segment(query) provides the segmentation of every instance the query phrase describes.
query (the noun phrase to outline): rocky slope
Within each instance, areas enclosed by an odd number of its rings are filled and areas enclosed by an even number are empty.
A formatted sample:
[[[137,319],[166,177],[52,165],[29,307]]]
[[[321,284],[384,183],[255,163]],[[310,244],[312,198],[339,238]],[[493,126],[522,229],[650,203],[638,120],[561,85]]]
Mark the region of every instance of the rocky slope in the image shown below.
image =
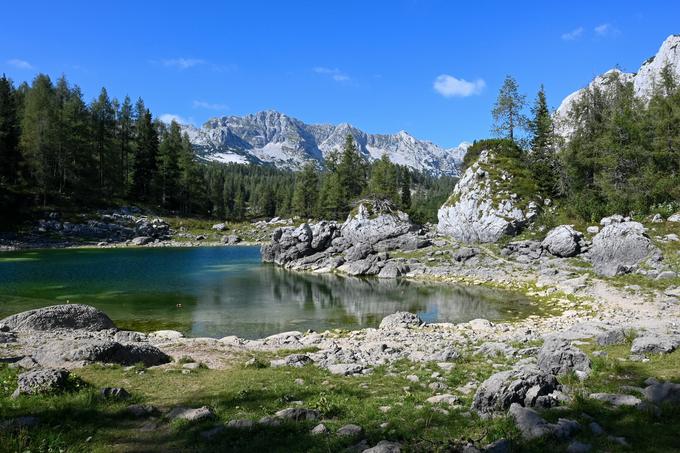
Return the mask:
[[[604,90],[614,76],[618,75],[623,82],[633,82],[635,94],[643,100],[648,100],[652,95],[656,84],[660,83],[661,71],[668,64],[676,77],[680,79],[680,35],[671,35],[664,41],[656,54],[645,61],[636,73],[629,73],[623,72],[618,69],[612,69],[596,77],[587,87],[576,91],[565,98],[557,109],[555,116],[557,124],[557,130],[560,135],[567,137],[573,133],[573,125],[569,124],[568,116],[575,103],[580,99],[586,89],[599,88]]]
[[[438,211],[438,232],[465,243],[496,242],[504,235],[513,235],[537,214],[538,206],[534,201],[523,199],[513,189],[513,181],[517,176],[494,165],[494,152],[484,150],[480,155],[479,160],[469,167],[457,184],[451,197]]]
[[[209,161],[245,163],[271,163],[280,168],[299,169],[308,161],[323,162],[331,151],[341,149],[348,133],[353,136],[362,154],[369,160],[379,159],[385,152],[393,162],[435,175],[455,175],[469,144],[463,143],[456,148],[446,149],[427,141],[418,140],[403,130],[393,135],[368,134],[346,123],[338,125],[310,125],[276,111],[264,111],[244,116],[227,116],[209,120],[200,128],[183,126],[200,157]]]

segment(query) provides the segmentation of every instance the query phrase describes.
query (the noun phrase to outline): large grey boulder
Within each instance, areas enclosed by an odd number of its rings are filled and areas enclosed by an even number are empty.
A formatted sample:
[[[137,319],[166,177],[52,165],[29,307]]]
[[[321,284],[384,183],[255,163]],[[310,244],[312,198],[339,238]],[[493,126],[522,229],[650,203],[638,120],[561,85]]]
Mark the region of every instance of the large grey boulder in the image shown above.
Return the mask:
[[[545,372],[555,375],[563,375],[573,371],[580,377],[585,377],[591,372],[591,362],[585,353],[575,347],[568,341],[554,338],[556,339],[547,339],[538,354],[538,367]]]
[[[528,407],[549,407],[555,405],[555,398],[551,394],[559,390],[559,383],[554,375],[530,366],[525,366],[506,371],[495,373],[480,385],[475,394],[472,405],[472,409],[483,414],[490,414],[507,410],[514,403]]]
[[[549,231],[541,245],[546,250],[553,255],[560,257],[571,257],[580,253],[582,248],[583,236],[582,234],[569,225],[561,225]]]
[[[11,330],[20,332],[47,331],[57,329],[80,329],[90,331],[98,331],[106,329],[116,328],[113,322],[106,314],[95,308],[87,305],[79,304],[63,304],[27,311],[10,316],[0,321],[0,325],[5,325]]]
[[[512,186],[513,175],[502,169],[492,168],[493,152],[484,150],[477,161],[467,169],[455,187],[452,195],[438,211],[438,232],[451,236],[457,240],[465,243],[488,242],[495,242],[505,235],[514,235],[537,215],[538,205],[530,200],[523,200],[506,188]]]
[[[415,231],[419,228],[412,222],[407,214],[397,209],[391,202],[384,200],[361,200],[341,227],[341,235],[352,244],[366,244],[373,245],[385,240],[398,237]]]
[[[69,375],[68,371],[61,369],[44,368],[46,369],[33,370],[22,373],[18,376],[18,386],[11,397],[15,398],[23,394],[29,395],[43,393],[51,393],[65,389]]]
[[[613,276],[631,272],[643,261],[653,256],[660,257],[660,252],[645,233],[645,227],[637,222],[622,222],[620,223],[611,223],[604,227],[593,239],[590,251],[590,259],[596,273],[605,276]]]
[[[534,410],[530,408],[523,407],[516,403],[512,403],[508,413],[514,420],[524,439],[530,440],[536,438],[543,437],[547,435],[551,435],[559,439],[567,439],[580,429],[580,425],[576,421],[562,418],[558,419],[557,423],[549,423]]]
[[[657,404],[669,404],[680,405],[680,384],[668,382],[656,382],[658,383],[653,383],[645,388],[643,393],[646,399],[652,403]]]
[[[671,353],[680,346],[680,335],[672,335],[656,332],[647,332],[642,335],[634,338],[631,348],[631,354],[644,354],[653,353],[660,354]]]
[[[403,328],[418,327],[424,324],[421,318],[416,314],[408,312],[398,312],[391,315],[385,316],[378,327],[382,330],[392,330],[396,328]]]
[[[171,358],[156,347],[146,343],[120,343],[115,341],[105,340],[78,339],[52,341],[36,351],[32,357],[43,366],[61,366],[69,368],[97,362],[106,363],[112,363],[124,365],[134,365],[141,362],[146,366],[155,366],[170,362]]]

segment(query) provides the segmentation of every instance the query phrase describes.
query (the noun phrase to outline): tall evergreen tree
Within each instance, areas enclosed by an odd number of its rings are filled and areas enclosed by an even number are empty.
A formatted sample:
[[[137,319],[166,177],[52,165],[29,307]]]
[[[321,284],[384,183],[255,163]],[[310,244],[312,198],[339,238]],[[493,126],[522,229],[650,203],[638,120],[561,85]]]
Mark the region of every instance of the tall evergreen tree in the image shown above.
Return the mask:
[[[21,127],[22,131],[20,142],[23,155],[28,167],[29,178],[34,182],[38,193],[41,197],[44,206],[47,202],[47,195],[56,190],[58,178],[55,161],[56,151],[56,105],[54,87],[49,77],[40,73],[34,80],[25,97]]]
[[[525,96],[519,93],[519,87],[516,81],[512,76],[508,75],[505,79],[503,84],[499,92],[497,100],[492,111],[493,121],[494,121],[493,132],[500,137],[515,140],[515,131],[525,125],[526,119],[522,112],[525,105]]]
[[[528,121],[528,129],[531,135],[530,140],[531,151],[529,155],[529,161],[530,167],[540,191],[547,196],[553,196],[557,194],[559,172],[555,146],[556,136],[554,132],[553,120],[548,107],[544,87],[541,85],[534,104],[532,110],[533,117]]]
[[[369,184],[369,191],[371,195],[378,198],[387,199],[396,202],[398,193],[397,168],[390,160],[387,154],[384,152],[380,159],[375,162],[372,166],[371,172],[371,176]]]
[[[366,165],[356,146],[354,138],[351,134],[347,134],[344,145],[337,168],[339,183],[343,192],[342,195],[348,201],[360,195],[366,187]]]
[[[411,180],[410,173],[407,169],[403,169],[401,176],[401,204],[402,208],[408,210],[411,206],[412,199],[411,194]]]
[[[21,160],[21,156],[19,148],[20,130],[17,102],[15,91],[10,80],[4,74],[0,79],[0,186],[9,186],[17,183],[19,175],[19,164]]]
[[[174,208],[177,200],[176,198],[178,189],[180,172],[179,161],[179,157],[183,150],[182,136],[180,127],[177,122],[172,121],[169,128],[164,131],[161,143],[159,149],[159,168],[158,175],[161,206],[168,208]]]
[[[140,113],[136,123],[135,156],[133,179],[133,189],[135,197],[139,200],[146,201],[151,201],[153,185],[157,174],[158,164],[157,160],[158,156],[158,136],[156,128],[152,121],[152,116],[149,110],[147,109]],[[143,109],[143,102],[141,106]]]
[[[318,202],[319,188],[319,178],[316,166],[313,162],[307,162],[302,171],[296,176],[295,185],[295,189],[293,197],[293,208],[296,214],[304,218],[310,218],[314,216]]]
[[[105,88],[102,88],[98,97],[90,106],[92,121],[92,131],[93,147],[96,157],[97,163],[98,185],[99,191],[102,195],[111,193],[115,183],[121,180],[117,177],[118,169],[113,158],[114,154],[115,120],[115,111],[112,103]]]
[[[133,106],[130,99],[127,95],[116,113],[118,129],[118,145],[120,154],[121,180],[121,190],[123,194],[128,194],[130,182],[130,162],[133,155],[133,149],[132,145],[134,134]]]

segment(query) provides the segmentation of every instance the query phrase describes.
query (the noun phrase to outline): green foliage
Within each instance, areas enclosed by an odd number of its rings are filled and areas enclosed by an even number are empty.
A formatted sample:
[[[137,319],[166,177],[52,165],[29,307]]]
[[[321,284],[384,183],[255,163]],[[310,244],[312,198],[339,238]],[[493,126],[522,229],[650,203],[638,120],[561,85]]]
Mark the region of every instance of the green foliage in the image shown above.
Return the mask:
[[[380,159],[373,164],[371,170],[371,175],[369,185],[369,194],[377,198],[390,200],[396,203],[398,202],[398,188],[397,168],[390,160],[387,154],[383,154]]]
[[[640,214],[648,213],[653,206],[680,201],[680,93],[671,74],[665,70],[663,83],[657,86],[654,95],[647,106],[635,97],[632,84],[621,80],[618,73],[612,73],[605,89],[593,88],[587,89],[570,114],[570,119],[576,126],[576,130],[562,153],[562,164],[564,168],[561,185],[565,187],[569,209],[582,218],[594,220],[613,212]]]
[[[519,87],[516,81],[512,76],[508,75],[505,79],[503,84],[499,92],[497,100],[492,111],[493,123],[493,133],[499,137],[508,139],[514,142],[516,129],[524,127],[526,123],[526,118],[522,113],[526,100],[525,95],[519,93]]]
[[[532,108],[533,117],[528,122],[528,129],[531,135],[530,140],[531,149],[528,158],[530,168],[539,190],[545,196],[552,197],[558,194],[559,163],[555,144],[557,140],[554,130],[553,120],[548,107],[544,89],[542,85]]]
[[[293,208],[296,213],[304,218],[308,218],[312,217],[316,214],[319,195],[319,175],[315,163],[309,162],[304,167],[302,171],[296,176],[295,185],[295,189],[293,197]]]

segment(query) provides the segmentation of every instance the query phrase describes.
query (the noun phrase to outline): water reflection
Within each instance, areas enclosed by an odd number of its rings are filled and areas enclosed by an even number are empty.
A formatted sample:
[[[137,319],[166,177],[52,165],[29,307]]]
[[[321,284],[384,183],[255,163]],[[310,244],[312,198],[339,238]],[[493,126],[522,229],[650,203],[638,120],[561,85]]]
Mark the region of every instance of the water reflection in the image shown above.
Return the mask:
[[[143,330],[169,328],[187,331],[190,335],[218,337],[232,335],[254,338],[288,330],[343,328],[351,329],[377,325],[384,316],[400,310],[417,312],[427,321],[461,322],[480,317],[497,320],[528,313],[533,309],[526,300],[514,294],[482,288],[412,283],[400,280],[365,279],[289,272],[270,265],[260,264],[258,247],[206,247],[190,249],[55,250],[3,254],[0,263],[0,318],[24,310],[64,302],[91,304],[103,310],[122,327]]]

